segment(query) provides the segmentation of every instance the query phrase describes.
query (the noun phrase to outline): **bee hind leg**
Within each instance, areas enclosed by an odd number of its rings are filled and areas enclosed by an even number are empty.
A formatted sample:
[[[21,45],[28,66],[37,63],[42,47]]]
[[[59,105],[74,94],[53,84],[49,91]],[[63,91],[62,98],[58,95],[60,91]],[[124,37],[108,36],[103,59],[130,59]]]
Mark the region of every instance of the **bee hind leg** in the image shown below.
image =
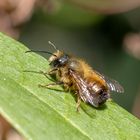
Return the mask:
[[[79,112],[81,101],[81,99],[79,95],[77,93],[77,100],[76,107],[76,111]]]

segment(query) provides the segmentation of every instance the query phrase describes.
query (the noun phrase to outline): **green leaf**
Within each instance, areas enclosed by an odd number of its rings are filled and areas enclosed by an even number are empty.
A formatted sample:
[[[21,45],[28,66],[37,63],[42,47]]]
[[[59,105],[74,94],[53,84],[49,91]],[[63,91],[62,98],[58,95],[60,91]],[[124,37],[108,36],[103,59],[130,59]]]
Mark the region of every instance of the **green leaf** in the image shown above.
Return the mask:
[[[25,53],[28,49],[23,45],[16,41],[0,33],[0,111],[1,115],[5,117],[26,139],[39,140],[44,140],[48,139],[53,140],[79,140],[103,140],[101,139],[107,140],[111,139],[116,140],[122,139],[133,140],[140,140],[140,134],[139,132],[140,128],[140,121],[132,115],[112,101],[108,101],[104,107],[99,109],[96,109],[91,106],[82,103],[81,107],[80,112],[76,112],[76,104],[74,96],[72,94],[63,92],[61,87],[57,87],[53,90],[38,87],[38,84],[46,84],[52,82],[43,75],[31,72],[24,72],[25,70],[34,71],[47,71],[49,68],[47,60],[40,56],[34,53]],[[121,96],[121,94],[117,96]]]

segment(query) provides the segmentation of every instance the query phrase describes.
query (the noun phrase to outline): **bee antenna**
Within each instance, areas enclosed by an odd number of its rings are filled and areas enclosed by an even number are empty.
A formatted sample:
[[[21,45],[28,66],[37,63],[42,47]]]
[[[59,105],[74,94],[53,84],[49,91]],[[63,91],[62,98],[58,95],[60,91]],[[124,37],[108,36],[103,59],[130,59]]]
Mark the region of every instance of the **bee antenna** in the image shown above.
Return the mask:
[[[50,41],[47,42],[50,44],[57,52],[58,50],[54,44]]]
[[[58,57],[56,55],[52,53],[47,51],[35,50],[29,50],[24,53],[34,52],[37,52],[50,54],[56,57]]]

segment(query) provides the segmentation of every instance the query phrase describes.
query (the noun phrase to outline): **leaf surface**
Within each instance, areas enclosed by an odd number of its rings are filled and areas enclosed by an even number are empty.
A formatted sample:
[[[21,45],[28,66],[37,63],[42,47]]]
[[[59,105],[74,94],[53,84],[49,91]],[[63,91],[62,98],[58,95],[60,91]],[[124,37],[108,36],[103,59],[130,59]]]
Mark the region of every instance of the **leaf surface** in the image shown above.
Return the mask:
[[[48,139],[53,140],[63,140],[61,139],[70,140],[103,140],[101,139],[107,140],[111,139],[116,140],[122,139],[133,140],[131,139],[140,140],[140,134],[139,132],[140,128],[140,121],[135,117],[122,108],[112,101],[108,101],[105,106],[99,109],[96,109],[91,106],[82,103],[81,107],[80,112],[76,112],[76,103],[75,98],[72,94],[63,92],[63,89],[60,87],[55,87],[54,90],[50,89],[43,88],[39,88],[37,84],[47,84],[52,82],[43,75],[32,72],[23,72],[26,71],[34,71],[39,72],[40,70],[45,71],[49,70],[48,62],[46,59],[34,53],[25,53],[28,49],[22,44],[0,33],[0,112],[26,139],[39,140],[44,140]],[[117,96],[121,96],[121,94]]]

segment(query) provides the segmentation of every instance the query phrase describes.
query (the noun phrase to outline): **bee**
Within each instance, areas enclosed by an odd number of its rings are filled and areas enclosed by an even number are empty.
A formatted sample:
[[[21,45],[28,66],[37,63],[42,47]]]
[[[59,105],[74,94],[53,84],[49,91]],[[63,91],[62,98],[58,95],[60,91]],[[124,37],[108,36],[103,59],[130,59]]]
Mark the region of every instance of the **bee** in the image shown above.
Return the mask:
[[[48,87],[58,85],[62,85],[65,90],[67,90],[74,91],[77,97],[77,110],[79,110],[81,100],[84,102],[89,104],[97,108],[98,107],[106,102],[110,97],[110,92],[112,92],[123,93],[124,91],[123,87],[116,81],[107,77],[102,74],[101,74],[92,68],[83,60],[79,58],[70,55],[64,52],[59,50],[55,47],[53,43],[49,42],[54,48],[57,51],[53,53],[44,51],[40,51],[38,52],[43,52],[51,54],[50,58],[47,60],[51,63],[49,63],[51,69],[46,73],[43,72],[43,74],[53,77],[55,76],[56,81],[52,83],[45,85],[41,85],[44,87]],[[31,50],[27,52],[37,52]]]

